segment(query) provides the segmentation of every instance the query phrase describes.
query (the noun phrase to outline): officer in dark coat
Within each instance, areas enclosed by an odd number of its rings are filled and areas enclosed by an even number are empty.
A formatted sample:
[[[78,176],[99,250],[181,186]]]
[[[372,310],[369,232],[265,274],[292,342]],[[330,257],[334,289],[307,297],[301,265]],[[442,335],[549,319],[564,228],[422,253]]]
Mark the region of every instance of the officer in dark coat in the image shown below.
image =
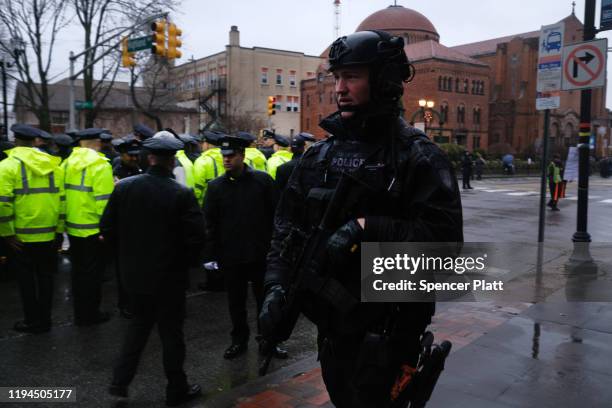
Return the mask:
[[[273,146],[275,143],[274,137],[275,133],[274,131],[268,129],[264,129],[262,133],[262,145],[259,149],[265,156],[267,160],[271,157],[274,152]]]
[[[251,282],[259,313],[263,299],[263,279],[265,271],[265,260],[269,247],[272,230],[273,217],[278,198],[277,188],[272,178],[266,173],[255,170],[244,164],[244,151],[249,142],[243,138],[228,136],[221,140],[221,152],[226,173],[209,182],[204,202],[204,209],[207,231],[207,243],[205,253],[208,261],[217,261],[225,275],[230,315],[232,321],[231,344],[223,356],[228,359],[234,358],[246,351],[250,332],[247,322],[246,302],[248,282]],[[284,357],[286,352],[278,355]]]
[[[283,164],[277,168],[276,175],[276,182],[281,192],[284,190],[291,175],[298,162],[302,156],[304,152],[306,141],[306,139],[299,134],[291,141],[290,146],[291,151],[293,154],[292,159],[288,162]]]
[[[279,202],[265,280],[266,296],[260,317],[263,338],[274,338],[277,327],[282,321],[281,311],[290,282],[292,261],[299,252],[297,245],[290,244],[295,230],[312,231],[320,220],[319,209],[326,205],[326,195],[312,194],[312,188],[335,189],[342,172],[354,173],[368,189],[343,218],[335,221],[337,231],[327,240],[326,259],[317,271],[321,276],[334,279],[354,300],[344,303],[344,298],[322,297],[321,289],[312,287],[303,296],[303,309],[319,329],[319,353],[323,378],[333,404],[338,407],[389,407],[391,390],[402,365],[416,366],[420,348],[420,339],[430,321],[435,308],[433,303],[360,303],[360,242],[463,241],[460,195],[451,165],[443,152],[420,131],[408,125],[400,116],[399,102],[403,93],[403,83],[410,80],[414,71],[405,54],[403,39],[381,31],[362,31],[335,40],[330,50],[330,69],[333,73],[339,110],[322,121],[319,126],[334,136],[315,144],[307,150],[297,165]]]
[[[143,141],[153,136],[155,132],[147,126],[140,123],[133,126],[133,134],[138,140]],[[147,153],[144,151],[142,151],[139,157],[139,166],[144,172],[148,168],[148,164]]]
[[[114,368],[112,384],[109,390],[111,394],[126,397],[129,385],[135,375],[140,357],[153,327],[157,323],[162,345],[164,368],[168,381],[166,392],[166,403],[170,406],[178,405],[200,394],[200,385],[189,385],[183,370],[185,355],[183,328],[185,313],[185,292],[188,285],[188,268],[200,261],[199,253],[204,241],[204,220],[193,193],[172,178],[175,152],[183,148],[183,142],[170,135],[169,137],[149,138],[142,143],[147,152],[150,166],[147,173],[122,180],[116,185],[102,218],[100,227],[103,238],[117,253],[121,278],[129,295],[134,316],[129,325],[121,352]]]
[[[462,171],[462,179],[463,189],[472,189],[470,182],[473,167],[474,163],[471,154],[467,151],[465,151],[463,156],[461,165]]]
[[[117,181],[128,177],[140,174],[143,172],[139,165],[139,157],[141,153],[141,147],[142,143],[132,135],[129,135],[119,139],[115,139],[114,143],[115,149],[120,153],[119,160],[113,160],[113,175]]]
[[[101,134],[100,137],[101,144],[100,153],[104,154],[109,160],[112,163],[115,158],[119,155],[115,149],[112,143],[113,137],[109,130]]]

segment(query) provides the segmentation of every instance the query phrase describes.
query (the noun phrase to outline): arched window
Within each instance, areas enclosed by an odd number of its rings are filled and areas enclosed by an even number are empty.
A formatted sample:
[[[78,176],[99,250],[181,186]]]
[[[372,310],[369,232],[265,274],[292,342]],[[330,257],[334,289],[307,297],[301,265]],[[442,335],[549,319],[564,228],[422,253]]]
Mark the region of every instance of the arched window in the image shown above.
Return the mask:
[[[440,121],[443,123],[447,123],[448,121],[448,115],[449,107],[447,102],[443,102],[440,107]]]
[[[480,106],[479,108],[478,106],[473,109],[473,123],[479,125],[481,121],[481,113]]]
[[[443,79],[442,76],[439,76],[438,81],[438,88],[439,90],[443,90],[443,81],[442,83]]]
[[[462,124],[466,123],[465,122],[465,106],[462,104],[460,104],[457,108],[457,123]]]
[[[455,85],[455,92],[460,92],[460,82],[459,78],[456,78]]]

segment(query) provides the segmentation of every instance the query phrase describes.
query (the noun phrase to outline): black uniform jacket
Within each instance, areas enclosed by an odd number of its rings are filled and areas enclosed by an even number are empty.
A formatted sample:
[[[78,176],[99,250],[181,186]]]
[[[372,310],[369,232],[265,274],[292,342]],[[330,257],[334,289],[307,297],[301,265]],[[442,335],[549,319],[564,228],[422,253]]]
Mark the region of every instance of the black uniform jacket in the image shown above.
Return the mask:
[[[245,169],[242,175],[236,178],[232,177],[227,173],[209,182],[204,203],[204,212],[206,221],[207,241],[205,256],[206,260],[217,260],[222,267],[254,262],[264,262],[269,249],[274,213],[278,199],[278,191],[273,179],[266,173],[254,170],[245,164]]]
[[[127,291],[140,294],[155,294],[167,288],[186,288],[188,281],[188,267],[199,261],[204,240],[204,220],[193,192],[173,179],[171,171],[154,165],[144,174],[126,178],[117,183],[101,219],[100,229],[105,241],[117,252],[120,275]]]
[[[306,151],[293,172],[285,189],[282,193],[275,217],[273,237],[269,254],[265,282],[266,288],[276,283],[288,287],[293,258],[290,250],[292,229],[309,232],[318,221],[313,219],[313,203],[307,196],[313,187],[334,189],[342,172],[361,171],[360,180],[371,187],[370,192],[359,201],[346,219],[336,220],[338,228],[351,219],[366,218],[362,242],[463,242],[462,213],[460,195],[452,168],[446,155],[419,130],[409,126],[400,118],[381,121],[382,127],[361,128],[362,133],[347,130],[338,112],[321,121],[321,127],[334,136],[315,144]],[[356,254],[357,261],[346,268],[338,268],[330,272],[358,300],[360,296],[359,254]],[[420,313],[427,321],[434,310],[432,303],[429,307],[420,306],[424,313]],[[414,315],[414,304],[406,304],[412,311],[408,315]],[[365,310],[373,304],[360,304]]]
[[[282,192],[286,186],[290,177],[298,162],[302,156],[302,154],[294,153],[292,159],[286,163],[283,164],[277,168],[276,177],[276,182],[278,186],[280,191]]]

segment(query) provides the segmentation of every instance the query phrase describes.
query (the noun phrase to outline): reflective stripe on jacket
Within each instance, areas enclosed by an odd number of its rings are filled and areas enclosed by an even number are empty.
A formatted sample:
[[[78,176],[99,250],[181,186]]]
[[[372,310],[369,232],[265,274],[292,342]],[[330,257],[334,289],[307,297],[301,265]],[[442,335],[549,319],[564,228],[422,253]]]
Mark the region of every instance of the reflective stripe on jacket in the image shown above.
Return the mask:
[[[66,206],[66,227],[68,234],[78,237],[87,237],[99,233],[99,221],[114,187],[112,168],[105,156],[90,148],[75,147],[72,153],[63,163],[65,176]]]
[[[0,236],[5,237],[16,235],[19,240],[25,242],[47,242],[53,240],[56,234],[64,231],[65,206],[63,182],[63,171],[60,165],[61,159],[31,147],[17,147],[8,151],[8,157],[0,163]]]

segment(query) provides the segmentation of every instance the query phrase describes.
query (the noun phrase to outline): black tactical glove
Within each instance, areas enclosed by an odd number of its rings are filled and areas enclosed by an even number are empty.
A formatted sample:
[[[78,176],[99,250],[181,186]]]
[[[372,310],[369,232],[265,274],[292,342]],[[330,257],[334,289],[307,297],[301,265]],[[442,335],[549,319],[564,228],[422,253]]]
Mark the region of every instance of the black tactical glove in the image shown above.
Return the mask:
[[[335,265],[343,265],[349,256],[357,250],[363,235],[363,230],[357,220],[351,220],[338,229],[328,240],[327,245],[327,252],[330,262]]]
[[[270,287],[266,294],[259,317],[260,327],[261,333],[264,339],[269,340],[273,340],[275,336],[276,330],[283,319],[282,310],[286,300],[285,296],[285,292],[281,285],[276,284]]]

